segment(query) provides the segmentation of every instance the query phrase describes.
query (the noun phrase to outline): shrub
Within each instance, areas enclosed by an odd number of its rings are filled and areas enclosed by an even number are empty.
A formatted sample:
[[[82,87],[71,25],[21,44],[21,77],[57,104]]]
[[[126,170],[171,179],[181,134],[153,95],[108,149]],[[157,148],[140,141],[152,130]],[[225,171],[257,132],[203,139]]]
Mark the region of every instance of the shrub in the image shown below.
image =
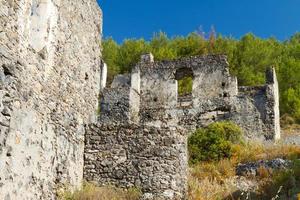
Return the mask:
[[[241,143],[242,141],[242,136],[243,134],[241,128],[232,122],[224,121],[225,122],[220,122],[214,123],[208,126],[207,128],[207,132],[214,133],[222,136],[226,140],[231,142],[235,144]]]
[[[218,122],[210,125],[206,128],[199,129],[189,137],[188,142],[189,156],[191,165],[201,161],[215,161],[220,160],[223,158],[230,158],[233,152],[233,145],[242,141],[242,132],[240,128],[236,125],[230,122]]]

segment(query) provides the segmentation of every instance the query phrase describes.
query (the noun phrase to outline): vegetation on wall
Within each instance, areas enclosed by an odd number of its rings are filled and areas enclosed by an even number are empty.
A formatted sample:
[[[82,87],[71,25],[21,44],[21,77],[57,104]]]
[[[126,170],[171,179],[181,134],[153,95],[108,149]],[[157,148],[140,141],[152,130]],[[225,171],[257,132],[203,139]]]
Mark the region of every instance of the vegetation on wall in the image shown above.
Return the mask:
[[[207,37],[202,34],[196,33],[192,33],[185,37],[181,36],[170,38],[164,33],[161,32],[154,35],[150,42],[143,39],[127,39],[121,44],[117,44],[111,37],[103,41],[103,58],[109,67],[108,78],[110,82],[116,74],[129,72],[134,65],[138,62],[142,53],[151,52],[154,54],[156,60],[174,59],[187,56],[211,54],[227,54],[230,66],[230,70],[232,74],[237,76],[240,85],[255,85],[264,84],[265,80],[265,71],[267,67],[272,66],[276,67],[280,90],[280,107],[282,115],[287,114],[294,118],[296,122],[300,123],[300,33],[297,33],[289,39],[285,41],[279,41],[274,38],[262,39],[250,33],[238,40],[230,37],[224,37],[220,35],[216,37],[214,31]]]
[[[178,92],[179,96],[184,96],[188,95],[192,93],[192,85],[193,81],[192,77],[185,77],[185,78],[178,80]]]

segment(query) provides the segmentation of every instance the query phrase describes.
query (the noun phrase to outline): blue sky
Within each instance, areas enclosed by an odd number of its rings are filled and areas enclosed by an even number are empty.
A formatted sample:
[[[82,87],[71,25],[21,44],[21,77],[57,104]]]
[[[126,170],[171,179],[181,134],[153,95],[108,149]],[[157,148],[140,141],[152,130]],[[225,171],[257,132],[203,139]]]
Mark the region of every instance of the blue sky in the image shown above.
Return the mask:
[[[218,33],[228,36],[239,38],[246,33],[251,32],[260,37],[266,38],[272,36],[276,37],[277,39],[284,40],[296,32],[300,30],[300,0],[98,0],[104,15],[104,37],[112,36],[116,41],[121,42],[127,38],[144,38],[148,40],[152,37],[153,33],[161,31],[165,32],[170,36],[185,35],[196,30],[201,26],[205,32],[209,32],[211,26],[213,25]]]

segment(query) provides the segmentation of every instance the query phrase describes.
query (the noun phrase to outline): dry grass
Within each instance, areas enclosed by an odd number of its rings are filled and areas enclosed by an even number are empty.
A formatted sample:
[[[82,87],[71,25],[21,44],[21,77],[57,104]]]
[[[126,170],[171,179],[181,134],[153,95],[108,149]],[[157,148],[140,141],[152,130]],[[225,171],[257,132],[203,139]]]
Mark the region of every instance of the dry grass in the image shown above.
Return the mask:
[[[201,163],[193,167],[190,171],[191,176],[198,179],[199,180],[207,179],[211,181],[214,181],[221,182],[225,179],[231,177],[235,175],[235,167],[234,162],[228,159],[224,160],[222,160],[218,162],[207,162]]]
[[[235,146],[235,154],[230,159],[226,159],[216,162],[202,162],[196,165],[194,165],[191,171],[191,176],[201,180],[205,178],[209,180],[213,180],[222,181],[222,180],[230,177],[235,176],[235,169],[238,163],[251,162],[261,160],[269,160],[277,158],[291,159],[300,158],[300,147],[292,145],[280,145],[264,146],[261,144],[251,144],[249,143],[244,146],[238,145]],[[268,178],[272,172],[266,169],[260,168],[259,172],[262,178]]]
[[[227,181],[221,184],[219,181],[215,180],[210,180],[207,178],[200,180],[194,177],[190,177],[188,182],[189,186],[189,200],[213,200],[222,199],[223,197],[230,196],[230,194],[236,190],[236,188],[234,184],[227,179],[224,180]]]
[[[262,166],[260,166],[257,171],[258,173],[258,177],[261,179],[266,179],[271,177],[273,173],[272,169],[267,169],[266,167]]]
[[[235,153],[231,159],[227,159],[216,162],[203,162],[193,166],[190,170],[189,187],[189,200],[201,200],[230,199],[235,199],[237,194],[233,194],[238,191],[237,187],[233,180],[236,178],[235,173],[235,169],[238,163],[251,162],[259,160],[269,160],[277,158],[282,158],[291,159],[300,158],[300,147],[291,145],[266,145],[249,143],[244,146],[238,145],[235,146]],[[266,192],[266,186],[273,182],[274,171],[261,167],[258,171],[258,177],[253,181],[258,183],[262,190],[250,195],[259,195],[262,193]],[[270,195],[275,193],[271,191]],[[277,191],[278,188],[274,187]]]
[[[294,125],[296,124],[296,120],[291,116],[288,114],[284,114],[284,115],[280,117],[280,124],[282,128],[283,128],[289,125]]]
[[[73,192],[67,191],[69,190],[64,190],[58,194],[60,200],[136,200],[140,199],[141,194],[139,190],[134,188],[127,190],[122,189],[114,187],[97,187],[93,184],[89,183],[84,183],[82,188]]]
[[[284,126],[284,128],[282,130],[283,135],[299,135],[300,133],[300,125],[298,124],[290,124],[292,125],[288,125]]]
[[[292,135],[296,134],[300,134],[300,124],[297,124],[295,119],[289,115],[288,114],[284,114],[280,119],[280,122],[282,130],[284,135],[288,135],[292,134]]]
[[[233,157],[236,161],[237,162],[251,162],[259,160],[269,160],[277,158],[290,159],[300,158],[300,146],[292,145],[283,145],[279,144],[275,145],[268,145],[249,143],[244,146],[240,146],[240,145],[235,146],[235,153]]]
[[[190,169],[189,186],[189,200],[212,200],[221,199],[227,196],[230,196],[233,192],[237,190],[235,185],[233,179],[235,179],[235,160],[225,159],[218,162],[206,162],[200,163],[194,166]]]

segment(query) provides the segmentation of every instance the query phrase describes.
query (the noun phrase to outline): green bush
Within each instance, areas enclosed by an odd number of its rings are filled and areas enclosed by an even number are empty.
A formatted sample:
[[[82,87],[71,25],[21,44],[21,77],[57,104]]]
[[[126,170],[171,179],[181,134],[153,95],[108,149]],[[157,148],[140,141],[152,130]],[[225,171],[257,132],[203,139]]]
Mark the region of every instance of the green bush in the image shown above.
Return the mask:
[[[197,129],[196,132],[191,135],[188,140],[189,160],[190,164],[194,164],[201,161],[217,161],[223,158],[230,158],[233,152],[233,144],[242,143],[242,132],[240,128],[236,125],[231,122],[218,122],[210,125],[206,128]]]

